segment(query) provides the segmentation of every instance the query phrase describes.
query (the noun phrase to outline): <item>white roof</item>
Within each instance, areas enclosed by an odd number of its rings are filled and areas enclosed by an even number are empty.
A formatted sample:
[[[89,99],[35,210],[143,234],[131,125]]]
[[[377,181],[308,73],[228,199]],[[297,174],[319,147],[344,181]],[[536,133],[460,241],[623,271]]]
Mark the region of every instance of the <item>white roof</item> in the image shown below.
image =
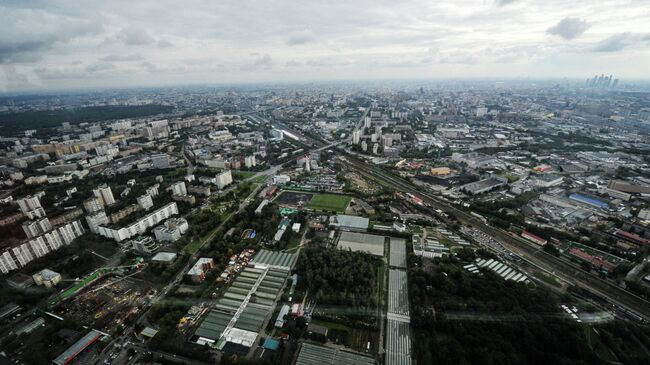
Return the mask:
[[[176,258],[177,254],[176,253],[168,252],[159,252],[154,256],[152,257],[152,261],[156,261],[167,262],[172,261]]]

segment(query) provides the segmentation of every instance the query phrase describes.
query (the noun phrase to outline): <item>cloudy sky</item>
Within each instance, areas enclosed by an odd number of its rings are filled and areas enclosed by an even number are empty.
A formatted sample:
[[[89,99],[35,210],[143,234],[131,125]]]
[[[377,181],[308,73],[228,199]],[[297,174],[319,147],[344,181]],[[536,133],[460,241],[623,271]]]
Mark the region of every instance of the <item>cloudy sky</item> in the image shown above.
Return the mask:
[[[185,84],[363,79],[507,77],[566,77],[583,79],[597,73],[611,73],[620,78],[650,78],[650,0],[344,0],[272,0],[246,1],[155,0],[64,1],[3,0],[0,4],[0,91]]]

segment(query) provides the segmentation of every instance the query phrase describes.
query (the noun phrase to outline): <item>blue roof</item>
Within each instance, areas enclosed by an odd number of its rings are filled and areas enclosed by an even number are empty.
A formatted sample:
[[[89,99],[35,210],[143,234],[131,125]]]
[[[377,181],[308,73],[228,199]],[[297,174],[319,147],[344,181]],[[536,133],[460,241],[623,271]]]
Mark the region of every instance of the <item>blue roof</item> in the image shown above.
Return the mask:
[[[265,349],[272,350],[276,350],[279,348],[280,342],[279,340],[268,338],[266,338],[264,342],[263,347]]]
[[[605,202],[590,197],[575,193],[574,193],[569,196],[569,197],[574,200],[578,201],[594,206],[605,209],[609,207],[609,204]]]

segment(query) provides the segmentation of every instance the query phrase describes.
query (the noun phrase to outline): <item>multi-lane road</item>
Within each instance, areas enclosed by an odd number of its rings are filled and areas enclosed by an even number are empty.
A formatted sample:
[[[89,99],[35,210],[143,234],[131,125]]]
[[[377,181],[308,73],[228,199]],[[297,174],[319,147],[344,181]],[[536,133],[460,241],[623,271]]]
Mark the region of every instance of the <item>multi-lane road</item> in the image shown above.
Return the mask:
[[[496,239],[508,249],[532,264],[554,274],[559,279],[593,293],[607,300],[611,303],[633,312],[646,320],[650,320],[650,302],[625,290],[614,283],[603,279],[582,269],[576,265],[549,254],[521,238],[503,230],[486,224],[479,219],[439,198],[428,193],[421,191],[418,187],[396,175],[386,172],[377,167],[373,167],[352,156],[342,157],[342,162],[357,170],[367,177],[406,193],[410,193],[419,196],[424,202],[434,209],[439,209],[456,217],[460,222],[474,227]]]

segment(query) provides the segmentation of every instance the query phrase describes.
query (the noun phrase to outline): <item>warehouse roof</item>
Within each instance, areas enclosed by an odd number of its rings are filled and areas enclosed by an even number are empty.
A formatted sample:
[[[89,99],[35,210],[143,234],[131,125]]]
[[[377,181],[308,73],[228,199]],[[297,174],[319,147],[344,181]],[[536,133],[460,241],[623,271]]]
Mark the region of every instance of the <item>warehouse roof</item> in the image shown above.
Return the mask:
[[[85,349],[103,336],[103,334],[96,330],[92,330],[83,337],[71,346],[60,355],[52,361],[54,364],[60,365],[64,365],[69,363]]]
[[[373,358],[363,355],[338,349],[330,348],[309,343],[302,343],[296,364],[297,365],[374,365],[375,361]]]

